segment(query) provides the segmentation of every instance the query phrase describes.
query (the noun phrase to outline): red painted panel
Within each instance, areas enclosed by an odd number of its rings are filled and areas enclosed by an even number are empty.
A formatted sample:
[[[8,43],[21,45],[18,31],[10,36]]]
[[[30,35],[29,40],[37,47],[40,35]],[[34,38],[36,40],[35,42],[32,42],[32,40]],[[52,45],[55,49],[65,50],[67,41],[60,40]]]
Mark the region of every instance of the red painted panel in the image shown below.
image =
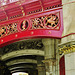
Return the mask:
[[[7,0],[7,5],[1,7],[0,10],[0,12],[1,10],[0,15],[2,11],[6,14],[5,15],[3,15],[8,17],[8,21],[13,14],[14,17],[17,13],[18,15],[23,14],[25,13],[25,15],[34,14],[32,13],[40,12],[44,10],[50,9],[58,7],[60,7],[62,3],[61,4],[61,0],[18,0],[20,1],[16,0],[8,0],[10,1]],[[8,13],[13,13],[11,15]],[[3,1],[4,3],[4,0]],[[12,2],[11,3],[11,1],[12,1]],[[15,2],[16,1],[18,2]],[[17,11],[17,12],[16,13],[16,11]],[[22,11],[22,12],[21,13],[21,11]],[[23,16],[24,15],[22,15],[22,16]],[[20,17],[20,16],[19,15],[19,17]],[[4,18],[5,20],[5,17]],[[14,14],[15,14],[15,15],[14,15]]]
[[[62,14],[62,9],[58,9],[60,10],[49,11],[40,13],[41,14],[37,14],[25,17],[13,20],[8,21],[4,23],[5,22],[1,23],[0,22],[1,28],[4,27],[6,28],[6,33],[3,33],[3,37],[2,35],[0,39],[0,44],[2,44],[6,43],[9,44],[7,42],[10,42],[16,40],[27,38],[33,38],[31,37],[36,38],[37,36],[37,38],[41,37],[40,38],[42,37],[43,38],[47,37],[45,38],[50,37],[61,38],[62,33],[63,29]],[[33,19],[44,16],[49,15],[51,14],[56,14],[58,16],[59,20],[58,26],[54,28],[52,28],[52,29],[47,27],[45,28],[37,28],[36,26],[35,30],[33,27],[31,30],[32,24],[32,19]],[[28,23],[28,25],[26,29],[25,30],[21,29],[21,25],[24,20],[26,20]],[[16,22],[17,22],[16,26],[17,24],[17,28],[15,26],[13,26],[15,23]],[[15,32],[15,27],[17,30]],[[44,26],[46,26],[45,24]],[[44,25],[44,22],[43,23]],[[14,30],[13,28],[14,27]]]
[[[14,2],[18,1],[20,0],[0,0],[0,6],[6,5]]]
[[[1,11],[0,14],[0,19],[5,19],[6,17],[6,13],[3,11]]]
[[[63,1],[60,0],[43,0],[44,10],[47,6],[48,7],[54,6],[62,4],[61,2]],[[51,2],[50,3],[50,1],[51,1]]]
[[[60,60],[59,65],[60,71],[60,75],[65,75],[65,62],[64,55]]]
[[[50,37],[57,38],[61,38],[63,30],[63,24],[62,11],[62,7],[57,7],[53,6],[56,4],[57,5],[61,4],[61,0],[50,0],[52,1],[46,0],[27,0],[23,3],[22,1],[20,5],[20,2],[16,3],[17,2],[10,4],[6,5],[8,6],[1,7],[0,12],[0,22],[1,20],[0,25],[0,47],[1,47],[14,42],[20,40],[28,38],[49,38],[47,37],[52,38]],[[46,7],[50,7],[47,9],[45,10]],[[52,8],[56,8],[57,9],[52,9]],[[3,16],[1,19],[1,15]],[[49,6],[50,4],[51,6]],[[50,8],[51,7],[51,10]],[[3,19],[5,20],[2,20]]]

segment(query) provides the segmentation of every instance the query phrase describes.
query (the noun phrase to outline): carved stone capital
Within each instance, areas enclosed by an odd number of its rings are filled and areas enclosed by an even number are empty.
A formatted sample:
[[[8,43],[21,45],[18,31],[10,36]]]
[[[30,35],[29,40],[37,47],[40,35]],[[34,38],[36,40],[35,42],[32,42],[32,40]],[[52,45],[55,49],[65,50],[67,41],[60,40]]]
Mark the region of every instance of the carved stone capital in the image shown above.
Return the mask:
[[[42,61],[43,63],[48,62],[55,62],[57,60],[53,59],[46,59]]]
[[[38,72],[39,71],[45,71],[45,65],[44,64],[41,64],[37,65]]]
[[[70,53],[75,52],[75,44],[67,43],[68,44],[63,44],[59,45],[58,51],[59,49],[59,54],[62,55]]]
[[[50,45],[51,44],[51,40],[53,39],[47,38],[43,39],[42,40],[42,44],[43,42],[44,46]]]
[[[55,59],[46,59],[48,60],[43,60],[43,63],[45,63],[46,72],[51,73],[53,72],[53,69],[55,65]]]

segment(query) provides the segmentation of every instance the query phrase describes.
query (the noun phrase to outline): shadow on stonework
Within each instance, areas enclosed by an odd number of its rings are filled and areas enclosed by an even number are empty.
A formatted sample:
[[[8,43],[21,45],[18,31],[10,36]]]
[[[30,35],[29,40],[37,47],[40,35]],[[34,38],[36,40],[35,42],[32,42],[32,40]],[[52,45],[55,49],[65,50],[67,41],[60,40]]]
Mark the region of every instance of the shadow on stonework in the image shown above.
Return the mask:
[[[0,61],[0,75],[11,75],[10,70],[9,72],[8,68],[3,61]]]

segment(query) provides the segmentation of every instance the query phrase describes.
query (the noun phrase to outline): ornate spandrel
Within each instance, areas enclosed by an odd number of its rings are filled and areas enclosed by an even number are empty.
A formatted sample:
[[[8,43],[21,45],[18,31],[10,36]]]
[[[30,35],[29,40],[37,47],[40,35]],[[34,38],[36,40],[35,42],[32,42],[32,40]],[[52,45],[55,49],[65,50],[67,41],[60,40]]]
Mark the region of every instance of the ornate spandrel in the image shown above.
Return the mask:
[[[29,20],[25,20],[27,19],[22,20],[20,24],[19,23],[20,22],[8,23],[10,24],[1,25],[0,30],[0,38],[4,37],[10,34],[11,34],[22,31],[26,31],[29,25],[30,24],[31,24],[29,28],[32,30],[35,29],[51,29],[58,30],[60,26],[59,19],[59,13],[55,13],[57,14],[52,14],[48,15],[35,18],[32,19],[32,18]],[[28,22],[31,20],[31,23]],[[17,25],[19,24],[19,26]]]
[[[47,16],[45,20],[45,24],[48,28],[52,28],[53,30],[56,26],[57,28],[58,22],[59,24],[59,20],[58,16],[55,15],[55,14],[51,14]]]
[[[44,16],[42,17],[32,19],[32,25],[31,29],[36,29],[45,28],[44,23],[45,16],[44,18]]]
[[[56,28],[60,26],[59,23],[59,19],[58,15],[59,17],[58,13],[56,14],[52,14],[44,16],[39,17],[32,19],[31,18],[32,25],[31,29],[57,29],[58,30],[60,28]]]
[[[7,35],[12,34],[18,32],[17,27],[18,22],[14,22],[16,23],[11,23],[7,25],[2,25],[0,28],[0,38],[7,36]]]
[[[41,50],[39,49],[43,50],[43,45],[41,40],[35,40],[33,41],[22,41],[14,43],[11,44],[1,48],[0,49],[2,52],[2,54],[4,54],[14,51],[20,50],[31,49],[35,50],[36,49]]]
[[[6,36],[6,26],[2,27],[0,27],[0,37],[4,36],[5,34]]]

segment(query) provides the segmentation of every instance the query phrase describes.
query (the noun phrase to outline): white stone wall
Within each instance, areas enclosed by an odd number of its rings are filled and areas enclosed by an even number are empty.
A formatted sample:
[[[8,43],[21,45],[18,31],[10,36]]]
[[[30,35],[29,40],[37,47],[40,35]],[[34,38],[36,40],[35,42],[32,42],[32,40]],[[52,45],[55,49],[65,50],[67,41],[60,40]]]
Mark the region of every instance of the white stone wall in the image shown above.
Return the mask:
[[[65,57],[65,75],[75,75],[75,51],[74,53],[66,54]]]
[[[75,33],[75,0],[62,0],[63,10],[63,21],[64,27],[63,36],[64,36],[71,33]]]
[[[61,44],[65,44],[70,42],[74,42],[75,40],[75,34],[73,34],[68,36],[67,36],[61,39]]]

